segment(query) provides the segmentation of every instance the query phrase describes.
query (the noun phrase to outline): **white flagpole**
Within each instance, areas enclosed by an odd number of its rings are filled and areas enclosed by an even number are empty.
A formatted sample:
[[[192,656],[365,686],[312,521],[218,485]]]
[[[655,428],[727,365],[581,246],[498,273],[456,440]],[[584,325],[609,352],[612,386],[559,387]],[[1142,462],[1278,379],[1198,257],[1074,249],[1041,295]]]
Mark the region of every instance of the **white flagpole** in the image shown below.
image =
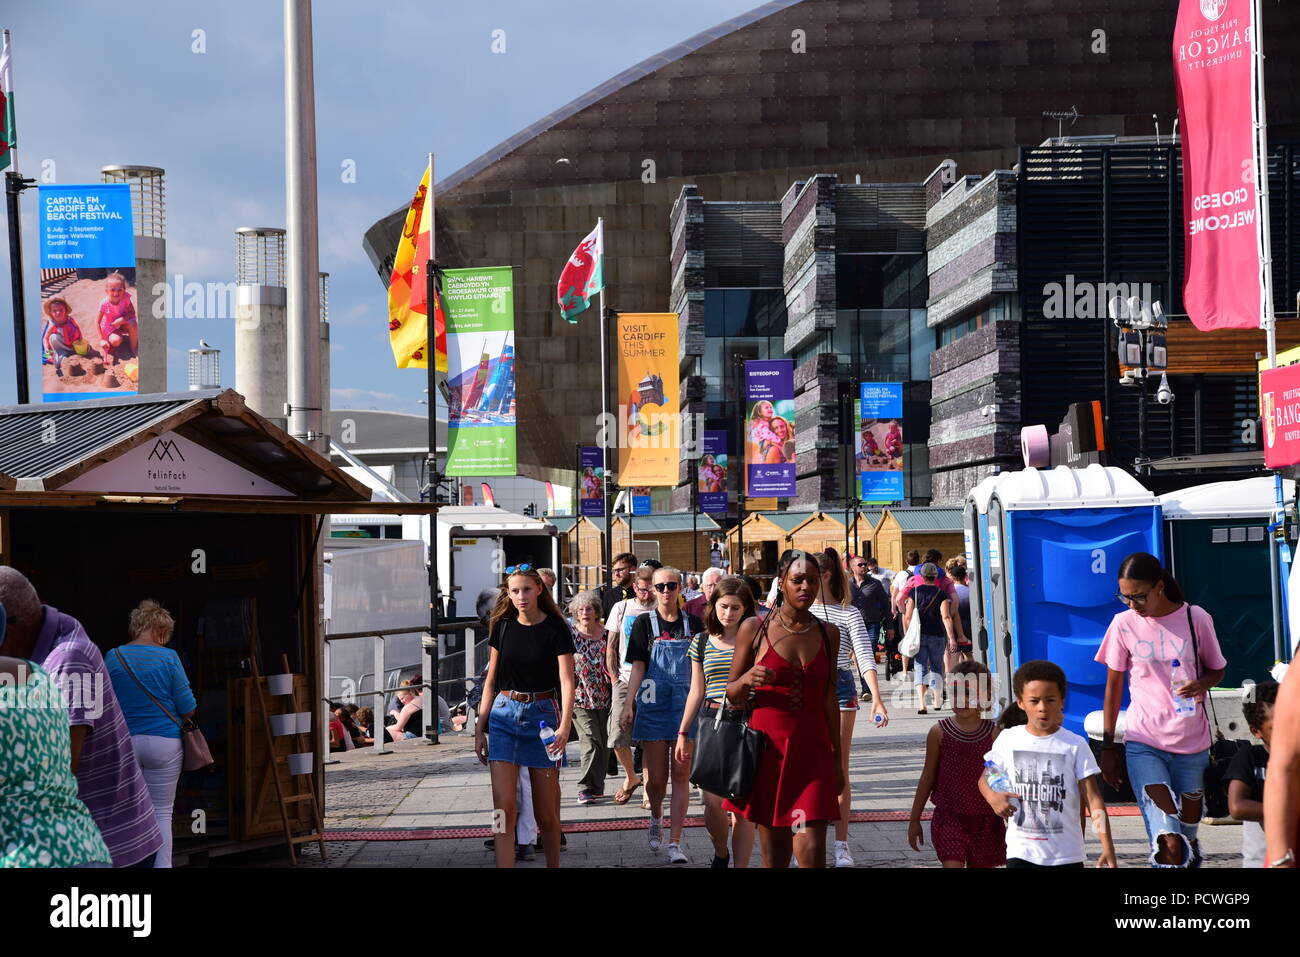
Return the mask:
[[[13,87],[13,67],[11,47],[11,35],[10,30],[6,28],[3,32],[3,45],[0,49],[0,60],[5,68],[0,71],[0,84],[8,79],[7,88],[5,92],[9,110],[13,109],[12,98],[14,94]],[[15,174],[19,174],[18,153],[15,145],[11,144],[9,151],[10,163],[9,170]],[[15,112],[15,127],[9,130],[10,135],[16,140],[16,109]]]
[[[603,218],[598,218],[597,228],[599,253],[601,258],[602,280],[598,302],[599,312],[601,357],[600,368],[601,372],[602,446],[602,458],[603,478],[602,482],[605,534],[605,584],[607,588],[612,586],[612,558],[613,538],[611,524],[608,441],[609,421],[608,344],[609,333],[605,302],[604,252]]]
[[[1255,137],[1257,188],[1257,220],[1259,233],[1262,276],[1262,292],[1261,326],[1266,332],[1269,366],[1275,369],[1277,356],[1276,325],[1273,290],[1270,209],[1269,204],[1269,160],[1267,140],[1267,121],[1261,10],[1260,0],[1253,0],[1254,33]]]

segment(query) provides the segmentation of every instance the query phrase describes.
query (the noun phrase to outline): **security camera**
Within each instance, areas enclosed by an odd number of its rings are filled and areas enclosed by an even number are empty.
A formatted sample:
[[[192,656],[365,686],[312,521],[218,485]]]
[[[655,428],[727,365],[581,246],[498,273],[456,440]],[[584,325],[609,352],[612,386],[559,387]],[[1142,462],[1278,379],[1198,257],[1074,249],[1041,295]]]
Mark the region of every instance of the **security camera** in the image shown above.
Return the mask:
[[[1135,374],[1134,370],[1129,369],[1123,372],[1119,379],[1119,386],[1126,387],[1137,385],[1139,381],[1139,377]]]
[[[1172,403],[1174,396],[1168,383],[1167,374],[1162,373],[1159,385],[1155,397],[1157,402],[1162,405],[1168,405]]]

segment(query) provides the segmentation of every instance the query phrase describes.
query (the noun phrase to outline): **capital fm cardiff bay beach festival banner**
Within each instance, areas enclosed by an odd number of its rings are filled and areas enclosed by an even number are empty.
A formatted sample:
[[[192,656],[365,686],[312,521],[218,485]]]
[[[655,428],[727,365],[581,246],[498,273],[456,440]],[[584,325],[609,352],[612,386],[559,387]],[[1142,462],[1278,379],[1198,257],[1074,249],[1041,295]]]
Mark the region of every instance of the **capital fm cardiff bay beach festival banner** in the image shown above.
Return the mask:
[[[902,419],[903,415],[903,388],[901,383],[861,383],[855,432],[855,446],[858,480],[858,498],[865,504],[887,504],[904,499],[904,475]]]
[[[705,430],[703,434],[703,448],[698,467],[698,500],[700,510],[706,512],[720,512],[724,513],[728,511],[728,474],[727,433],[723,430]]]
[[[746,415],[745,428],[746,495],[750,497],[790,497],[796,494],[795,423],[793,372],[793,360],[755,360],[745,362]]]
[[[678,317],[675,313],[655,314],[624,313],[617,317],[618,394],[620,433],[618,483],[620,487],[673,486],[678,480],[681,430],[678,346]]]
[[[579,486],[580,514],[591,517],[604,517],[604,471],[601,447],[585,447],[580,448],[580,461],[581,473]]]
[[[139,340],[135,282],[135,242],[129,184],[89,184],[39,187],[39,219],[42,322],[37,344],[41,354],[42,398],[48,402],[98,398],[137,393]]]
[[[447,474],[455,476],[482,476],[515,475],[516,467],[514,318],[512,267],[490,267],[445,270],[443,289],[447,319],[449,411]]]

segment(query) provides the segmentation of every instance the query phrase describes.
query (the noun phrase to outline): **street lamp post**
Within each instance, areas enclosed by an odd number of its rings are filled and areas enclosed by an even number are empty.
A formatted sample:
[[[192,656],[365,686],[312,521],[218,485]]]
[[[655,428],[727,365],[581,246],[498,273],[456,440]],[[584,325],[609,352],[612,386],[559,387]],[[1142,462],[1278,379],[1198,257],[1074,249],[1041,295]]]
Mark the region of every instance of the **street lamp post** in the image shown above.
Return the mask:
[[[1117,295],[1108,302],[1110,316],[1119,333],[1118,357],[1120,366],[1124,368],[1119,381],[1122,386],[1136,386],[1140,389],[1138,396],[1138,457],[1134,469],[1140,473],[1147,461],[1146,427],[1149,377],[1157,371],[1161,375],[1155,398],[1160,405],[1170,405],[1174,398],[1167,376],[1167,349],[1165,331],[1169,324],[1159,301],[1147,302],[1135,296],[1126,300]]]

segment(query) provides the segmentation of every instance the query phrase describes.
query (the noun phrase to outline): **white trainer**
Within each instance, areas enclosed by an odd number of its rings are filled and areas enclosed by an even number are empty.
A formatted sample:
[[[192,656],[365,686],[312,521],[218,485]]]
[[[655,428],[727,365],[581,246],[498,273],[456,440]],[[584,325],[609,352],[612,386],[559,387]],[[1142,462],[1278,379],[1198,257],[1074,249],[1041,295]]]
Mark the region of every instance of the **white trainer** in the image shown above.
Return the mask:
[[[835,841],[835,867],[840,868],[851,868],[855,866],[854,860],[850,852],[848,842],[846,841]]]
[[[689,859],[682,850],[678,842],[670,842],[668,845],[668,864],[682,864],[689,863]]]
[[[662,824],[661,819],[651,817],[647,833],[648,844],[651,851],[656,851],[662,846]]]

